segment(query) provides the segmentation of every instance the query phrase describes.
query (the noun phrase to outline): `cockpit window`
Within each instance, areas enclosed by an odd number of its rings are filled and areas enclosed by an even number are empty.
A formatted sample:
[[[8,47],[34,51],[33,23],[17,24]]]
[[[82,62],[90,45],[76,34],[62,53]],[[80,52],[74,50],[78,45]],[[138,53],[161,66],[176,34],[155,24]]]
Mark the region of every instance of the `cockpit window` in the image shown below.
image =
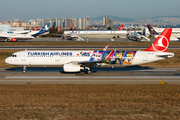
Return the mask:
[[[17,57],[17,55],[11,55],[11,57]]]

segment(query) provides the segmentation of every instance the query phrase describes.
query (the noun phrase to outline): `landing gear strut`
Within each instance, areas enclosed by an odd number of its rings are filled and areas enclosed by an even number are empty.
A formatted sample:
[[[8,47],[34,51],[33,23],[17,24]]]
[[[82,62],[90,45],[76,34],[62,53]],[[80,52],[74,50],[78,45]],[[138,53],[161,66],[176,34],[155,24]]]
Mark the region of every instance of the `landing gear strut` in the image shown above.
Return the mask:
[[[91,73],[92,75],[92,71],[91,68],[87,67],[84,67],[87,69],[86,73],[90,75]]]
[[[23,66],[23,70],[22,73],[24,73],[25,75],[26,71],[26,66]]]

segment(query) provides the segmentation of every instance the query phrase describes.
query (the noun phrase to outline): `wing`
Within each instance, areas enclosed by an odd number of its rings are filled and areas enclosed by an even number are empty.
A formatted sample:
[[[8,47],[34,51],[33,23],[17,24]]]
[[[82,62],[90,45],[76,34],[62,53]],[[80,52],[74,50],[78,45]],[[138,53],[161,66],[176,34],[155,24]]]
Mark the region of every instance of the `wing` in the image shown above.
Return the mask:
[[[74,36],[77,37],[82,41],[83,41],[85,40],[81,37],[77,35]]]
[[[62,36],[63,37],[67,36],[68,35],[59,34],[47,33],[50,35]]]
[[[148,41],[150,41],[150,39],[142,35],[140,36]]]

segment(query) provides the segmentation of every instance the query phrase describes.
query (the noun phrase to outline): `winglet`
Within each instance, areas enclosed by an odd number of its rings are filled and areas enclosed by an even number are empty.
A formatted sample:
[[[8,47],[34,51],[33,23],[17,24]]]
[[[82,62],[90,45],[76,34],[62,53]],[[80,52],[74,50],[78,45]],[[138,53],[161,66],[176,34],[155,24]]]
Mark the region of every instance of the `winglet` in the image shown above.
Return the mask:
[[[166,28],[161,34],[152,44],[148,49],[144,50],[145,51],[161,52],[167,52],[167,51],[169,44],[171,33],[172,33],[172,29],[170,28],[171,29]]]
[[[108,45],[102,50],[105,51],[106,51],[109,45]]]
[[[124,25],[121,25],[118,30],[122,30]]]

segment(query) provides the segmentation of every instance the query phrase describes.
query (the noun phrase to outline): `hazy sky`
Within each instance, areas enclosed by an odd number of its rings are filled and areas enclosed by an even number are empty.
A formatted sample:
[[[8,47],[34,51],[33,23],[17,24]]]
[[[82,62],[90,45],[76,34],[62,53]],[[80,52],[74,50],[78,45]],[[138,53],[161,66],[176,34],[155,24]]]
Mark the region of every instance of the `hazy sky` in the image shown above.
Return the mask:
[[[12,20],[13,18],[17,18],[20,20],[26,21],[30,19],[43,18],[69,18],[69,15],[76,15],[71,18],[76,18],[90,16],[90,18],[94,18],[103,15],[114,15],[119,17],[130,18],[154,17],[157,16],[173,16],[175,15],[180,16],[180,0],[0,0],[0,21],[5,20]]]

